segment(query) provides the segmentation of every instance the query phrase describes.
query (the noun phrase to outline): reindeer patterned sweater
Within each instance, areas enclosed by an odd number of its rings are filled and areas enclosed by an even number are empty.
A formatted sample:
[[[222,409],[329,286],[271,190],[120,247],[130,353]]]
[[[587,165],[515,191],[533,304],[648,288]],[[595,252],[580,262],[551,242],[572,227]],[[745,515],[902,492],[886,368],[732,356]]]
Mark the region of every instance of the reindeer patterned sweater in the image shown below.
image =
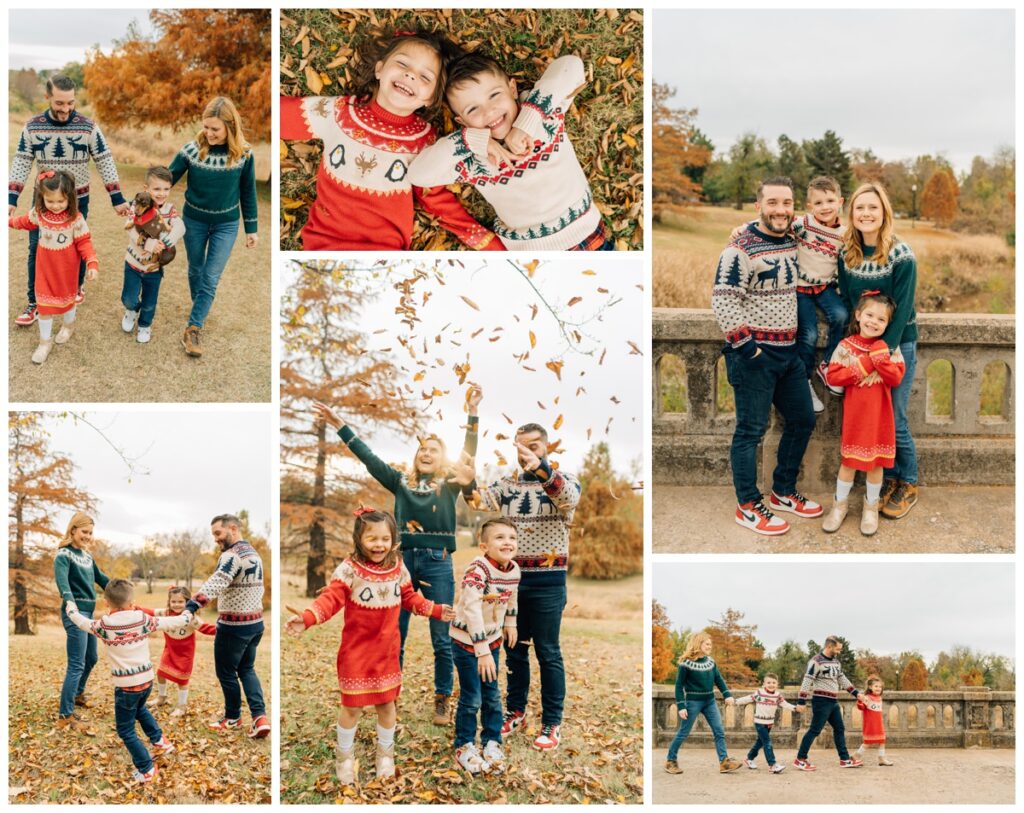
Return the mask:
[[[474,249],[503,251],[504,247],[492,232],[473,220],[450,190],[414,188],[409,169],[415,157],[436,140],[434,127],[416,115],[398,116],[371,102],[365,105],[350,97],[280,97],[281,138],[292,140],[320,139],[323,143],[323,156],[317,173],[316,196],[302,231],[303,249],[311,251],[338,250],[409,250],[414,224],[414,198],[464,244]]]
[[[795,238],[790,234],[778,236],[765,233],[753,224],[749,224],[721,254],[716,271],[711,299],[712,308],[730,349],[748,358],[754,355],[759,345],[779,349],[788,349],[794,346],[797,327],[797,247]]]
[[[88,204],[90,193],[90,179],[89,160],[93,159],[113,206],[119,206],[125,202],[113,156],[98,125],[79,113],[73,112],[65,123],[55,120],[48,111],[29,119],[23,130],[10,165],[9,182],[9,205],[16,206],[30,175],[33,162],[52,170],[63,170],[71,175],[76,185],[79,205]]]
[[[262,561],[258,552],[245,540],[240,540],[221,554],[217,569],[187,603],[186,608],[193,613],[217,598],[218,617],[217,631],[239,635],[253,635],[263,631],[263,599],[264,589]]]
[[[489,129],[461,128],[422,152],[409,171],[412,183],[425,186],[455,183],[471,184],[494,207],[497,217],[494,230],[509,250],[568,250],[579,244],[600,227],[601,219],[589,183],[566,133],[565,116],[575,95],[585,83],[584,64],[578,56],[566,55],[552,62],[531,91],[523,94],[519,112],[513,126],[527,133],[533,140],[529,154],[509,166],[495,167],[487,159]]]
[[[824,652],[820,652],[809,660],[801,686],[798,697],[797,705],[805,705],[808,697],[837,700],[839,691],[844,690],[856,697],[859,692],[847,678],[844,673],[840,661],[836,658],[826,656]]]
[[[478,556],[466,567],[461,584],[461,592],[455,610],[456,618],[451,622],[450,635],[454,644],[481,657],[501,645],[504,627],[516,628],[518,586],[520,579],[520,570],[514,561],[503,567],[486,556]]]

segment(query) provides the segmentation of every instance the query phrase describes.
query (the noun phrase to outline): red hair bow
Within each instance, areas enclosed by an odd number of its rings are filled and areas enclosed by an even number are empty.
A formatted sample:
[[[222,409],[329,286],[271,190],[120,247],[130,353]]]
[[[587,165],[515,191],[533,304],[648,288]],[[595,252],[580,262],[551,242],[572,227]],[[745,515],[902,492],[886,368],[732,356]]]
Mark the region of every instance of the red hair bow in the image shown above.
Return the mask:
[[[376,513],[377,509],[370,507],[361,507],[353,512],[353,516],[357,518],[361,517],[366,514],[371,513]]]
[[[865,291],[861,293],[861,298],[869,296],[880,295],[880,290],[868,290],[870,291]]]
[[[50,178],[55,177],[56,171],[50,170],[40,172],[37,176],[39,180],[44,180]]]
[[[412,36],[416,36],[416,32],[412,31],[396,31],[394,34],[395,37]]]

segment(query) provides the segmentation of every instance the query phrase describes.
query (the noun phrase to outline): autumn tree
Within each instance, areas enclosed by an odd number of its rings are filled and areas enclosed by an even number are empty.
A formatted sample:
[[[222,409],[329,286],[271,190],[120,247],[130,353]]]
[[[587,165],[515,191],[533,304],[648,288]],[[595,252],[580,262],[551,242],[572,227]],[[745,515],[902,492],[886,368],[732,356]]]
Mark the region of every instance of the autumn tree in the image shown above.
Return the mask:
[[[169,563],[174,580],[191,591],[198,563],[206,550],[210,546],[198,531],[187,529],[172,532],[166,536],[165,543],[169,552]]]
[[[162,538],[158,536],[152,536],[145,539],[142,546],[132,551],[131,558],[142,579],[147,583],[147,593],[152,594],[153,590],[153,581],[160,574],[160,570],[166,559],[167,551]]]
[[[779,151],[777,173],[782,176],[790,178],[794,185],[794,200],[798,207],[804,204],[808,184],[811,179],[810,168],[808,164],[801,145],[784,134],[779,136],[777,143]]]
[[[54,524],[55,514],[63,510],[94,510],[96,498],[75,483],[74,465],[71,459],[51,449],[48,434],[42,425],[42,414],[33,412],[9,412],[9,570],[10,604],[15,623],[14,635],[33,634],[32,622],[39,612],[52,613],[58,609],[60,600],[52,584],[52,563],[57,540],[62,537],[64,530]]]
[[[675,89],[663,84],[653,83],[652,126],[654,161],[652,177],[652,213],[655,222],[660,222],[664,212],[680,212],[686,205],[700,199],[701,186],[688,171],[706,167],[712,156],[706,138],[698,140],[694,120],[698,110],[669,107],[669,103],[676,93]]]
[[[900,681],[900,689],[906,691],[915,691],[926,690],[928,683],[928,676],[924,661],[918,658],[914,658],[907,663],[903,670]]]
[[[865,679],[872,674],[878,675],[881,679],[885,688],[896,690],[899,686],[899,670],[893,657],[876,655],[869,650],[864,650],[857,656],[857,665],[858,671]]]
[[[752,685],[756,679],[756,672],[764,654],[764,648],[755,637],[756,625],[745,625],[741,623],[744,617],[743,613],[730,608],[722,614],[721,620],[711,622],[704,630],[712,637],[713,647],[713,656],[720,671],[727,682],[743,685]]]
[[[922,216],[933,220],[938,227],[946,227],[951,224],[957,213],[957,202],[959,190],[956,180],[951,170],[945,168],[936,171],[928,180],[920,200],[920,209]]]
[[[674,676],[676,663],[673,655],[671,631],[671,621],[664,606],[655,599],[652,603],[652,681],[656,683],[666,682]]]
[[[175,130],[196,125],[206,104],[215,96],[227,96],[238,106],[247,136],[254,141],[268,141],[271,133],[271,30],[269,9],[187,9],[151,10],[150,19],[156,34],[146,39],[133,26],[108,55],[97,49],[89,53],[84,69],[85,85],[98,118],[112,128],[140,128],[148,125],[167,126]]]

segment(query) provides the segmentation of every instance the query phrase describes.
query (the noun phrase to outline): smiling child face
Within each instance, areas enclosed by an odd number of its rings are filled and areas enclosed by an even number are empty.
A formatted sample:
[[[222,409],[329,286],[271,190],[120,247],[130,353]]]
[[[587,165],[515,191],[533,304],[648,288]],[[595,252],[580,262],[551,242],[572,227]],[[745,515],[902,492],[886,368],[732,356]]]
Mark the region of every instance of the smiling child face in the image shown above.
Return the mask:
[[[447,91],[447,100],[455,115],[456,121],[466,127],[490,130],[491,137],[497,140],[503,139],[511,129],[519,111],[515,80],[487,71],[461,82]]]
[[[501,565],[507,565],[515,556],[518,546],[516,528],[507,525],[497,523],[487,527],[482,533],[480,548],[487,557]]]
[[[890,321],[889,309],[885,304],[875,301],[870,301],[857,310],[857,319],[861,335],[870,338],[877,338],[883,334]]]
[[[170,610],[175,613],[180,613],[184,611],[187,602],[183,595],[176,593],[169,597],[168,604]]]
[[[395,543],[390,527],[387,522],[380,521],[376,522],[366,522],[360,539],[360,546],[365,557],[370,561],[376,564],[383,562],[391,550]]]
[[[385,60],[377,62],[374,73],[379,83],[375,101],[387,111],[397,115],[409,115],[422,108],[430,106],[434,101],[441,66],[439,56],[434,50],[420,42],[412,41],[398,46]]]
[[[837,225],[844,201],[834,190],[826,189],[811,189],[808,194],[807,203],[808,209],[817,222],[827,226]]]

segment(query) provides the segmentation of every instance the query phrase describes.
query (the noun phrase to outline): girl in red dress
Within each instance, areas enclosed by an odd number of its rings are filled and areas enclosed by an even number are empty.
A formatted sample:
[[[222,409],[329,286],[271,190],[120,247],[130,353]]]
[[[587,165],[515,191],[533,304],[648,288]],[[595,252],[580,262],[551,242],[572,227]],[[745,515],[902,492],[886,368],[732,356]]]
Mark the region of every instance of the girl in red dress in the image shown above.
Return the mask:
[[[151,706],[160,706],[169,701],[167,695],[167,682],[177,685],[177,705],[171,713],[172,717],[182,716],[185,712],[188,698],[188,686],[193,667],[196,643],[195,632],[212,636],[216,634],[216,625],[200,622],[197,628],[191,625],[178,629],[164,631],[165,645],[157,671],[157,697],[150,701]],[[185,587],[174,586],[169,588],[167,609],[156,611],[157,615],[178,616],[184,611],[186,603],[191,597],[191,592]]]
[[[9,228],[40,232],[35,264],[35,293],[39,317],[40,343],[32,356],[33,363],[42,364],[49,355],[53,343],[64,344],[72,337],[76,313],[76,298],[79,289],[78,276],[81,260],[87,264],[86,280],[95,280],[98,274],[98,262],[86,222],[79,212],[76,189],[72,176],[62,170],[40,170],[36,180],[33,209],[26,215],[9,218]],[[64,314],[62,326],[56,337],[52,337],[53,314]]]
[[[885,751],[886,738],[885,733],[882,697],[883,685],[881,678],[876,675],[869,675],[867,679],[867,691],[859,694],[857,701],[857,707],[863,714],[863,742],[856,752],[857,759],[863,758],[867,746],[878,746],[878,765],[883,766],[893,766],[893,762],[887,758]]]
[[[293,635],[299,635],[311,626],[324,623],[340,611],[345,610],[343,635],[337,658],[337,670],[341,692],[341,705],[337,729],[336,773],[342,784],[355,784],[354,739],[359,718],[364,707],[372,706],[377,714],[377,736],[376,773],[377,779],[395,776],[394,737],[396,721],[395,701],[401,689],[399,613],[403,608],[417,615],[450,622],[454,617],[452,606],[433,603],[414,591],[409,574],[399,554],[399,534],[392,514],[370,508],[360,508],[357,512],[353,531],[354,551],[336,569],[329,584],[311,606],[302,613],[287,607],[293,614],[286,623],[286,630]]]
[[[848,499],[856,471],[866,471],[866,493],[860,527],[861,533],[868,537],[877,531],[879,506],[878,499],[882,485],[884,469],[893,465],[895,453],[895,425],[891,392],[902,380],[905,369],[903,357],[898,347],[892,353],[881,337],[893,316],[895,304],[891,298],[876,291],[865,291],[854,312],[853,321],[858,330],[840,343],[830,361],[827,373],[828,385],[845,387],[841,441],[841,462],[833,506],[823,522],[823,530],[830,533],[838,530],[848,512]]]

